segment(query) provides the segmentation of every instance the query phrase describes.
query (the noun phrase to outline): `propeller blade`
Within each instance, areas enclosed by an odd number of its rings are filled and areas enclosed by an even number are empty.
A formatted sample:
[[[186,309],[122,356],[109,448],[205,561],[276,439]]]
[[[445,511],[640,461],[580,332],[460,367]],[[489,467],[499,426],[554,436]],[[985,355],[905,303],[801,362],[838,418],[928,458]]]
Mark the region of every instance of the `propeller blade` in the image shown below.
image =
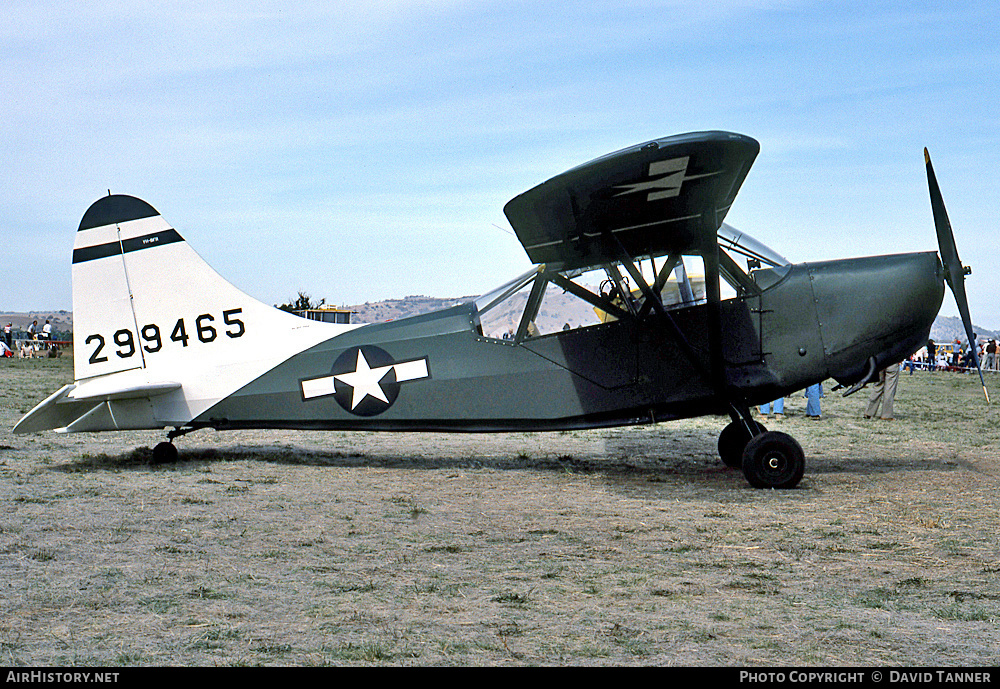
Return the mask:
[[[924,151],[932,209],[938,241],[939,250],[947,281],[955,299],[967,335],[972,356],[979,375],[987,403],[989,403],[989,397],[976,349],[975,337],[964,284],[965,276],[972,271],[963,266],[958,255],[956,243],[940,189],[934,173],[928,150],[925,147]]]

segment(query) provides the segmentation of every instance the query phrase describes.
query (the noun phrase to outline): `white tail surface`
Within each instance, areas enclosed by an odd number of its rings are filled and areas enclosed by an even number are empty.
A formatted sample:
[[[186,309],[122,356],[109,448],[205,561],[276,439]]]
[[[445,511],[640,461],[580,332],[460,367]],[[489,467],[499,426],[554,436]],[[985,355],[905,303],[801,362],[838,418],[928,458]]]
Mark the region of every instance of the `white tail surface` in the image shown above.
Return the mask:
[[[58,422],[67,431],[180,426],[294,354],[357,326],[321,323],[289,314],[253,299],[219,276],[149,204],[131,196],[102,197],[87,210],[77,233],[73,256],[74,362],[76,382],[58,399],[48,400],[21,421],[27,431]],[[86,411],[70,423],[66,417],[67,406],[58,414],[40,409],[46,404],[71,403]]]

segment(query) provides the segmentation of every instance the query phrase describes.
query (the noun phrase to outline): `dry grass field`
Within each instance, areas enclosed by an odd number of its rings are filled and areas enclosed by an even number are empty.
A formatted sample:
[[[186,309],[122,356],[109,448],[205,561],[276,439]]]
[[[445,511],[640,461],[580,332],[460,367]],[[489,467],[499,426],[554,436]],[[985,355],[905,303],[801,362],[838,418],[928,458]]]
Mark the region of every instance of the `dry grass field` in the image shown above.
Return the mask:
[[[945,373],[901,375],[895,422],[862,420],[866,390],[846,399],[827,390],[822,421],[807,420],[801,396],[787,399],[788,419],[767,424],[796,436],[807,452],[807,474],[796,491],[754,490],[716,458],[715,443],[726,418],[709,418],[636,428],[543,434],[469,435],[201,431],[179,439],[180,463],[151,467],[150,450],[163,433],[12,435],[9,430],[21,415],[71,377],[70,360],[0,360],[0,665],[367,665],[1000,666],[1000,514],[1000,405],[986,406],[976,377]]]

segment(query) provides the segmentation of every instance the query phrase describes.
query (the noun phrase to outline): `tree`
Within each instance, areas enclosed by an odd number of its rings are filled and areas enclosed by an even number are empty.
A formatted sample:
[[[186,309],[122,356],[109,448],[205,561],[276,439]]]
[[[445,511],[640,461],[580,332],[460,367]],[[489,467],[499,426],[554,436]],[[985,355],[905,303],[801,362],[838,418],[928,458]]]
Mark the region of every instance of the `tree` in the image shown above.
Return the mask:
[[[321,299],[318,303],[313,303],[310,296],[302,291],[298,291],[298,296],[294,301],[276,306],[280,310],[293,313],[322,307],[325,303],[325,299]]]

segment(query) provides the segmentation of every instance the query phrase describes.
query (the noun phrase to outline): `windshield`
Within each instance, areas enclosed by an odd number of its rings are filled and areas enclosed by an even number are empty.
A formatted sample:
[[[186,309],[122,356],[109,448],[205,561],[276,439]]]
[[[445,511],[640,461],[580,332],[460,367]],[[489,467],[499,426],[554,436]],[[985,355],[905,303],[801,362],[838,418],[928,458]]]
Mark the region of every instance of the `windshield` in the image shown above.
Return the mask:
[[[789,265],[789,261],[749,235],[723,222],[717,233],[720,246],[725,249],[772,267],[785,266]]]
[[[482,295],[473,300],[477,311],[481,312],[488,311],[500,302],[506,299],[523,288],[533,280],[538,273],[544,271],[546,265],[542,264],[534,267],[525,273]]]

